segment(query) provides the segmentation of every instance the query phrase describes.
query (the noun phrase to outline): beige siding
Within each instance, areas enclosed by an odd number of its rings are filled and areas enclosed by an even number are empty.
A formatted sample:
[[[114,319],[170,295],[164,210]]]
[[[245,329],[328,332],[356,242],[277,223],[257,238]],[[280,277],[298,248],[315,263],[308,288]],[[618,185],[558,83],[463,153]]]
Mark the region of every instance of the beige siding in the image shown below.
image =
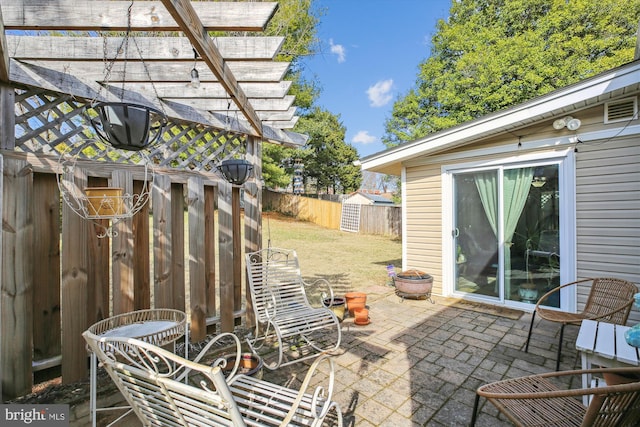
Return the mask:
[[[408,169],[406,186],[407,198],[406,212],[407,232],[405,238],[408,253],[406,264],[409,268],[416,268],[426,272],[434,277],[433,294],[442,294],[441,242],[442,213],[441,170],[439,165],[431,165],[412,168]]]
[[[630,137],[611,141],[593,142],[578,145],[578,152],[576,156],[576,190],[577,266],[578,277],[619,277],[640,284],[640,139]],[[579,306],[585,302],[588,289],[581,289],[578,294]],[[629,323],[637,323],[640,319],[640,313],[634,309]]]

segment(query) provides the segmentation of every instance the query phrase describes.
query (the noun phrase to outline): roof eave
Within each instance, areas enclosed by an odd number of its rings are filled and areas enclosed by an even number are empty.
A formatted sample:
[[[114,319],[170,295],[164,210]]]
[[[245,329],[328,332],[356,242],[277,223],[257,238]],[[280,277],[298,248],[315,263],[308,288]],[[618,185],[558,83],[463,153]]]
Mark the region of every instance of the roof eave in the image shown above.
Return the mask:
[[[399,175],[404,162],[419,156],[431,155],[456,148],[484,138],[519,128],[575,110],[578,103],[583,108],[602,102],[604,94],[611,93],[632,85],[640,85],[640,60],[635,60],[618,68],[605,72],[510,108],[484,116],[474,120],[374,154],[360,159],[361,169],[375,172]]]

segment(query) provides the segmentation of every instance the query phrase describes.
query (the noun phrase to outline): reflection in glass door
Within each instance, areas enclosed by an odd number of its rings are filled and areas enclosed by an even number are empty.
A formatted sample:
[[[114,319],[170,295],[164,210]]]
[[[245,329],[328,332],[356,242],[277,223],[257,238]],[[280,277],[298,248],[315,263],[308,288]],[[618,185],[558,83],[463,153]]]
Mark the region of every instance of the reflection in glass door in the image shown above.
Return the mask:
[[[479,172],[454,174],[454,198],[455,202],[454,235],[455,261],[454,290],[461,292],[471,293],[493,297],[499,297],[498,258],[498,243],[497,234],[498,212],[498,175],[496,170]]]
[[[479,171],[457,173],[453,175],[454,225],[453,233],[455,253],[454,291],[492,298],[533,304],[548,290],[560,284],[560,240],[558,163],[540,166],[503,168]],[[548,305],[560,307],[560,300],[551,300]]]

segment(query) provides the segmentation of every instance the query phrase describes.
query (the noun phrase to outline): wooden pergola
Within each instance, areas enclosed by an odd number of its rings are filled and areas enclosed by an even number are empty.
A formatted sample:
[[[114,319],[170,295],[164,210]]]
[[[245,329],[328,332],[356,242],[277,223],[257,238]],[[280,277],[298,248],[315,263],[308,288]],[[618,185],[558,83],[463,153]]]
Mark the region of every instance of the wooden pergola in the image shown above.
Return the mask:
[[[242,297],[242,252],[261,248],[261,146],[264,141],[296,146],[306,143],[306,137],[291,131],[297,120],[288,81],[283,80],[290,64],[274,60],[285,38],[259,36],[278,9],[275,2],[219,2],[176,0],[146,1],[0,0],[0,200],[3,215],[0,322],[0,361],[3,399],[29,393],[36,370],[61,364],[64,383],[86,378],[86,349],[80,335],[89,325],[107,316],[144,308],[177,308],[189,313],[192,340],[202,339],[212,325],[228,332],[249,311]],[[99,101],[123,102],[150,106],[167,114],[169,124],[160,142],[147,150],[155,168],[150,204],[133,218],[118,223],[118,234],[110,239],[98,239],[91,223],[77,216],[62,203],[57,178],[61,172],[58,160],[62,150],[75,147],[80,156],[77,185],[118,185],[134,193],[147,178],[135,155],[114,153],[94,136],[83,112],[86,106]],[[227,183],[215,169],[221,160],[240,155],[254,164],[254,175],[244,186],[244,241],[241,237],[240,188]],[[209,32],[231,32],[235,36],[210,38]],[[192,69],[196,69],[200,83],[192,83]]]

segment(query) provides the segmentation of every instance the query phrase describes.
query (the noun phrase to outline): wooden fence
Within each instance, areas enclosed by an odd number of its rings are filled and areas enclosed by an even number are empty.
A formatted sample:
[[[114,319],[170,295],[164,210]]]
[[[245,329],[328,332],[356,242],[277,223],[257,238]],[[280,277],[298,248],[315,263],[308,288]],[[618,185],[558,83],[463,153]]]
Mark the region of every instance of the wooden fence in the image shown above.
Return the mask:
[[[3,152],[0,156],[2,163],[2,199],[3,213],[1,335],[3,392],[5,397],[18,396],[30,392],[34,371],[61,363],[63,381],[72,382],[86,378],[87,351],[81,335],[90,325],[111,315],[147,308],[172,308],[185,311],[191,323],[192,340],[204,339],[208,326],[218,324],[221,330],[233,330],[236,321],[243,313],[243,301],[239,189],[223,182],[213,182],[196,173],[155,173],[150,200],[134,217],[115,224],[116,236],[99,238],[103,230],[75,213],[61,199],[56,176],[46,159],[31,155]],[[107,186],[108,175],[116,176],[121,166],[92,168],[88,163],[82,174],[86,178],[79,185]],[[133,169],[124,185],[136,189],[142,186],[140,172]],[[256,203],[247,203],[257,191],[254,184],[245,186],[245,210],[253,211]],[[255,239],[256,230],[244,230]],[[233,268],[217,269],[215,265],[225,265]],[[214,205],[219,208],[214,220]]]
[[[327,201],[313,198],[265,190],[263,194],[263,205],[265,210],[274,210],[283,214],[293,216],[298,219],[311,222],[330,229],[340,229],[342,206],[340,202]],[[402,231],[402,214],[401,207],[394,206],[361,205],[359,232],[365,234],[374,234],[401,237]]]

